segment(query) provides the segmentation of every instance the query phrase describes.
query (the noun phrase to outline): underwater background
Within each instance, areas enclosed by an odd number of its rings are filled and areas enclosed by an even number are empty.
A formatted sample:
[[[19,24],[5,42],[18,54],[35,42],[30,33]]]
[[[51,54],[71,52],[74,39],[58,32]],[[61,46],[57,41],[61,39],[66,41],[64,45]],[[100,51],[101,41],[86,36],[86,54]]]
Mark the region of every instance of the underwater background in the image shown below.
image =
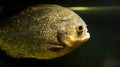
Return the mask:
[[[73,10],[79,15],[81,16],[88,26],[88,30],[90,33],[91,37],[89,41],[74,51],[62,57],[50,60],[39,60],[32,58],[22,59],[18,59],[12,58],[5,54],[4,52],[0,51],[0,67],[20,67],[25,66],[40,67],[44,66],[57,67],[120,67],[120,1],[118,0],[0,0],[0,21],[4,20],[16,14],[16,13],[29,6],[39,4],[57,4],[66,7],[70,8],[69,7]]]

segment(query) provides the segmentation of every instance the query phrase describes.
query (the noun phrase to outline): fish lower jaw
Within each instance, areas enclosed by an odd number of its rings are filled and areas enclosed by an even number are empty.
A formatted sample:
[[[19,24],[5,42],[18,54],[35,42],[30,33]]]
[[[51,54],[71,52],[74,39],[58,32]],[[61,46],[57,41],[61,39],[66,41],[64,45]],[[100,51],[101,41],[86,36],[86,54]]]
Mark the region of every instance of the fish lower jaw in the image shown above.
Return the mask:
[[[87,32],[84,36],[85,37],[81,37],[81,38],[71,42],[66,42],[65,45],[66,43],[66,47],[70,48],[74,48],[79,46],[83,44],[84,43],[89,40],[90,36],[91,35]]]
[[[81,41],[85,41],[89,39],[90,38],[90,34],[88,32],[84,35],[85,36],[80,39]]]

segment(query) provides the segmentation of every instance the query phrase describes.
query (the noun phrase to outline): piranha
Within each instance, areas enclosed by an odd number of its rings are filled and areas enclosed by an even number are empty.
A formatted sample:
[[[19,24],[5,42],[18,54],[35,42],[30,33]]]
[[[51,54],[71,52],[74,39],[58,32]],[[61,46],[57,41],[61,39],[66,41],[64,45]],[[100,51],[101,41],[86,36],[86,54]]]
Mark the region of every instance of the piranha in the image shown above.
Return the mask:
[[[59,5],[51,4],[41,4],[43,5],[39,5],[31,6],[25,9],[11,17],[4,20],[0,22],[0,49],[8,55],[14,58],[27,58],[46,59],[52,59],[60,57],[65,55],[69,53],[74,50],[80,46],[84,43],[88,41],[90,37],[90,35],[88,32],[87,25],[82,19],[82,18],[73,11],[68,8]]]

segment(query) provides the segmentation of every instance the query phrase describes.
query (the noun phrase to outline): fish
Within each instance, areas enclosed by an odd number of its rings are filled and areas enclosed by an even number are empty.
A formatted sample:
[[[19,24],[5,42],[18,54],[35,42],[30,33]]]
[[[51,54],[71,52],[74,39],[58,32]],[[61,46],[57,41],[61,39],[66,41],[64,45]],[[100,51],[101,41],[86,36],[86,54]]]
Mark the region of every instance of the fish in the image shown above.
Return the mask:
[[[52,4],[37,4],[39,5],[30,6],[26,8],[12,16],[2,21],[0,21],[0,49],[4,52],[11,57],[16,58],[31,58],[42,59],[46,60],[58,58],[63,56],[73,51],[86,42],[90,39],[90,33],[88,32],[87,25],[84,21],[80,16],[70,9],[66,7],[60,6],[62,5]]]

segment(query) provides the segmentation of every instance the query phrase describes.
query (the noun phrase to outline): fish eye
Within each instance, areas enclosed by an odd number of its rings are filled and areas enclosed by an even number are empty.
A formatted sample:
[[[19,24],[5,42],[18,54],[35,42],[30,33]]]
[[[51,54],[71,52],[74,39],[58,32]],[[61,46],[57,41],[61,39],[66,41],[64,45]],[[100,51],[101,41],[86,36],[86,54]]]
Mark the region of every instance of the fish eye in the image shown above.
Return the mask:
[[[77,31],[80,32],[83,30],[83,26],[82,25],[77,27]]]
[[[81,30],[84,28],[81,26],[79,26],[78,29]]]

